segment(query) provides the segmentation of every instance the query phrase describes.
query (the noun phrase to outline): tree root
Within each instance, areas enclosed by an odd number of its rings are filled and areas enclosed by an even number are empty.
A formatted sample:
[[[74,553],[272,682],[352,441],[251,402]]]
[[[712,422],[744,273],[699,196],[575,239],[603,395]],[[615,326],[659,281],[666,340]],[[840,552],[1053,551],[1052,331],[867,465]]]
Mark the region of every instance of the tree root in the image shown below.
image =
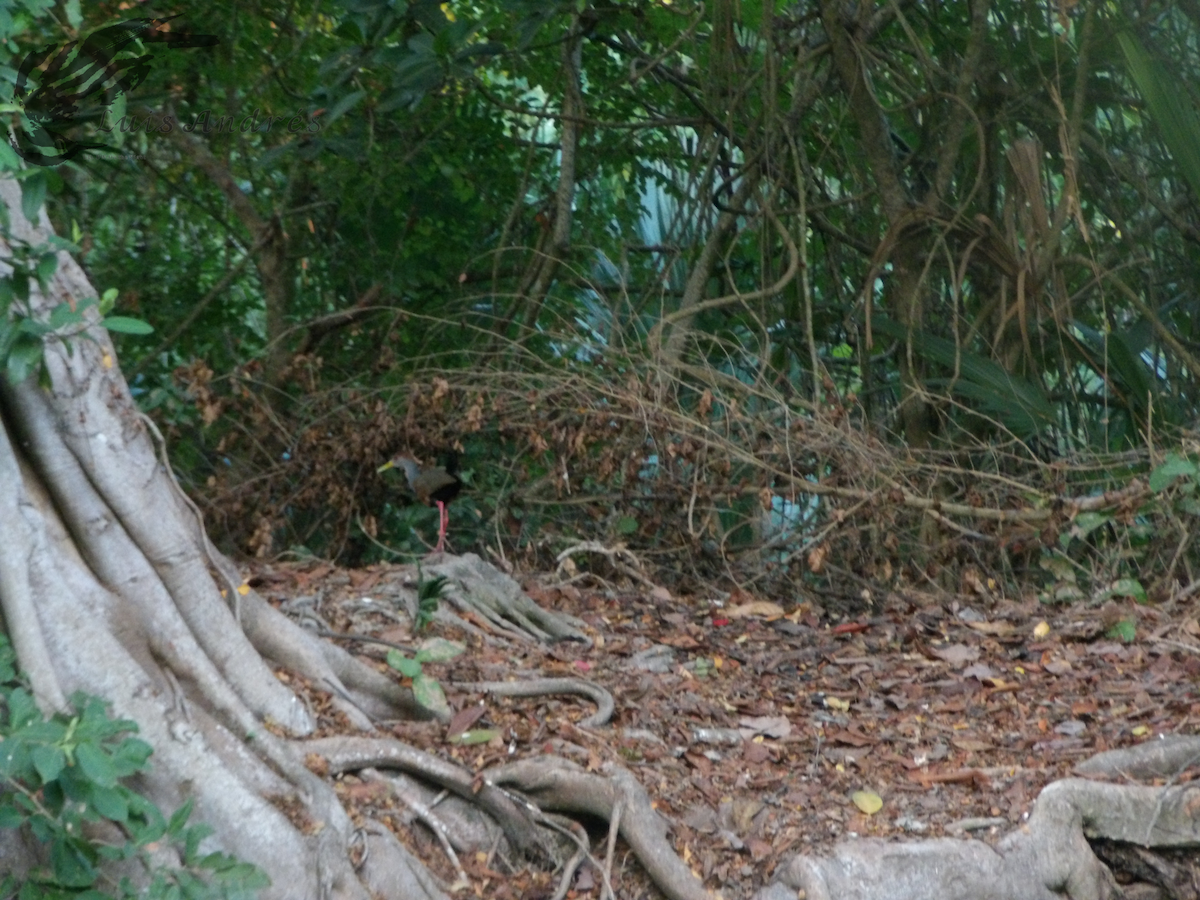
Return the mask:
[[[529,856],[560,862],[561,850],[553,847],[526,808],[512,800],[506,788],[513,789],[528,797],[538,810],[585,814],[610,821],[669,900],[711,900],[711,896],[674,852],[666,838],[666,824],[652,806],[644,789],[629,770],[609,764],[605,775],[593,775],[568,760],[544,756],[507,765],[478,775],[396,741],[356,737],[338,737],[307,740],[300,743],[306,752],[324,757],[331,774],[368,768],[397,769],[443,787],[481,806],[501,827],[510,845]]]
[[[606,764],[604,776],[590,774],[573,762],[555,757],[539,757],[512,763],[491,771],[486,779],[494,784],[514,788],[527,796],[542,809],[570,813],[583,813],[612,822],[615,809],[621,808],[619,831],[651,878],[669,900],[712,900],[712,896],[674,851],[666,838],[667,823],[654,809],[646,792],[630,771],[614,764]]]
[[[389,829],[377,823],[371,822],[364,827],[365,858],[361,867],[363,879],[375,897],[400,898],[407,900],[449,900],[449,895],[420,861],[411,854]]]
[[[1108,784],[1071,777],[1051,784],[1042,790],[1026,823],[993,847],[980,841],[944,839],[901,845],[874,839],[841,844],[827,857],[794,856],[776,872],[777,883],[758,893],[759,900],[793,896],[798,889],[810,900],[943,900],[968,897],[981,900],[1103,900],[1123,896],[1110,871],[1093,853],[1086,838],[1101,838],[1149,847],[1200,847],[1200,788],[1192,785],[1163,788]],[[1146,745],[1148,757],[1156,753],[1153,743]]]
[[[455,557],[443,557],[442,561],[424,569],[428,574],[444,576],[448,581],[443,596],[456,608],[465,613],[479,617],[508,637],[549,643],[566,639],[589,642],[582,630],[584,624],[572,617],[542,609],[523,592],[517,582],[474,554],[470,553]]]
[[[1167,735],[1132,747],[1102,752],[1078,764],[1074,771],[1080,775],[1092,777],[1101,776],[1147,780],[1159,778],[1175,778],[1178,774],[1200,762],[1200,735]]]
[[[610,721],[615,709],[615,704],[611,693],[601,686],[582,679],[572,678],[544,678],[523,681],[503,682],[455,682],[448,685],[460,690],[486,692],[497,696],[514,697],[533,697],[557,694],[584,695],[597,704],[597,712],[576,724],[581,727],[602,727]]]
[[[480,782],[466,769],[392,739],[384,739],[343,736],[308,740],[298,743],[306,754],[315,754],[326,759],[330,773],[340,773],[364,768],[397,769],[438,785],[478,805],[496,820],[512,848],[528,858],[543,863],[556,861],[557,854],[551,842],[546,839],[525,810],[505,793],[486,781]]]

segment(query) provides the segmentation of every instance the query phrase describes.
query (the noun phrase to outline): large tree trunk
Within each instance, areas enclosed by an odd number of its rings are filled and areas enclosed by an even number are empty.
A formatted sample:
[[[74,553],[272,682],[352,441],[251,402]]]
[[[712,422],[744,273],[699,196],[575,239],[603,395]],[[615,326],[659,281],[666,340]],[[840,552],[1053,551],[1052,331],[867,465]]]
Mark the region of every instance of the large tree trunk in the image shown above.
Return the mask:
[[[236,576],[223,595],[209,571],[234,572],[210,547],[192,508],[157,457],[149,428],[133,403],[105,330],[94,325],[81,335],[47,338],[44,357],[46,389],[33,376],[16,385],[0,380],[0,611],[22,667],[43,710],[56,712],[77,689],[106,698],[116,715],[134,720],[156,752],[146,783],[149,796],[168,812],[192,797],[198,818],[215,828],[213,844],[263,868],[273,880],[272,897],[368,896],[346,857],[351,824],[328,785],[305,768],[301,755],[262,726],[269,719],[297,737],[312,731],[313,717],[273,673],[261,655],[265,647],[277,661],[329,681],[357,722],[370,725],[365,710],[373,704],[415,705],[384,678],[323,646],[253,594],[242,595]],[[70,254],[58,253],[58,268],[44,295],[34,284],[30,301],[34,318],[43,319],[54,305],[96,297]],[[0,185],[14,240],[42,246],[51,232],[44,215],[36,228],[22,216],[18,184],[6,179]],[[297,800],[320,826],[301,833],[267,797]],[[4,241],[2,257],[12,259],[12,246]],[[382,688],[369,698],[362,686]]]

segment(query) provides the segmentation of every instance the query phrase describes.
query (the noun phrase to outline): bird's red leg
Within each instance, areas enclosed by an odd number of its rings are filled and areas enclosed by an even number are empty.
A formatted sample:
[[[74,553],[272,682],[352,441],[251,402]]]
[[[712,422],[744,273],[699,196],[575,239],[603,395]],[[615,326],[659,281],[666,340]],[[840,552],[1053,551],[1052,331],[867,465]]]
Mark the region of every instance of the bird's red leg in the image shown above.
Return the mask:
[[[440,553],[444,551],[444,544],[446,532],[448,525],[448,517],[446,507],[444,502],[439,500],[437,504],[439,511],[439,540],[436,551]]]

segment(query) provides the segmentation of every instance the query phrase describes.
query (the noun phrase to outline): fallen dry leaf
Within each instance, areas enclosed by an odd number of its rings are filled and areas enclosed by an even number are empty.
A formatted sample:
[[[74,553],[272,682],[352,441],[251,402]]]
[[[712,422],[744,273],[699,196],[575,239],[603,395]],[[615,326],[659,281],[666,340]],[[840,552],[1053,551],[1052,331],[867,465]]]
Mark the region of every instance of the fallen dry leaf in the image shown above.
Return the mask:
[[[749,739],[761,734],[766,737],[777,739],[786,737],[790,734],[792,729],[791,722],[784,716],[773,716],[769,717],[743,717],[739,719],[739,730],[743,737]]]
[[[1008,622],[1002,621],[981,621],[977,622],[966,622],[967,626],[974,630],[985,634],[994,635],[1004,635],[1012,633],[1016,630],[1014,625]]]
[[[878,794],[873,791],[867,790],[855,791],[851,796],[852,801],[864,814],[871,815],[875,814],[882,808],[883,804],[882,798]]]
[[[726,616],[731,619],[754,617],[761,617],[769,620],[784,617],[784,611],[780,605],[769,601],[756,600],[726,610]]]
[[[960,666],[978,659],[981,651],[976,647],[971,647],[961,644],[952,644],[941,647],[931,647],[930,651],[932,655],[954,666]]]

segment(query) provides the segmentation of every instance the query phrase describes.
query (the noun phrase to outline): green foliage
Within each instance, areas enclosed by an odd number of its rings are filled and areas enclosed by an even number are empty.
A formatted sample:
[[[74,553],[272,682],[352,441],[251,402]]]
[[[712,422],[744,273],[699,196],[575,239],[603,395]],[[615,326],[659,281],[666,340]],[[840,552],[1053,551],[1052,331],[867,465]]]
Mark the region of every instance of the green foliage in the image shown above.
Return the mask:
[[[1136,637],[1136,624],[1133,619],[1126,618],[1122,618],[1107,630],[1106,636],[1112,639],[1120,640],[1126,643],[1130,643],[1134,641]]]
[[[923,357],[954,373],[954,378],[928,378],[930,386],[946,387],[950,392],[977,404],[977,408],[987,416],[999,422],[1010,432],[1020,438],[1027,438],[1055,425],[1056,414],[1041,385],[1008,372],[996,361],[957,345],[952,341],[918,330],[910,335],[906,329],[885,317],[877,317],[872,324],[881,332],[901,341],[912,340],[915,350]]]
[[[1167,451],[1162,462],[1147,473],[1127,470],[1108,472],[1110,489],[1130,492],[1144,482],[1151,493],[1140,497],[1134,509],[1120,508],[1103,511],[1085,510],[1075,515],[1067,528],[1058,533],[1057,547],[1043,549],[1040,566],[1045,576],[1045,588],[1041,596],[1046,602],[1067,602],[1086,598],[1096,605],[1111,600],[1131,600],[1143,605],[1170,586],[1153,580],[1165,561],[1177,562],[1180,553],[1190,542],[1189,523],[1200,511],[1200,467],[1190,455],[1180,451]]]
[[[1145,48],[1135,35],[1129,32],[1122,32],[1117,37],[1131,75],[1144,98],[1168,148],[1180,167],[1192,189],[1194,197],[1200,198],[1200,120],[1185,93],[1180,91],[1178,81]]]
[[[44,319],[35,316],[30,304],[31,288],[35,283],[43,293],[50,294],[52,277],[57,273],[59,252],[78,253],[81,249],[73,242],[53,236],[44,244],[34,245],[14,235],[7,222],[0,222],[0,234],[9,248],[7,262],[12,271],[0,279],[0,368],[11,383],[16,384],[40,370],[46,340],[58,340],[68,344],[86,331],[87,324],[86,313],[91,306],[98,306],[100,313],[98,323],[111,331],[142,335],[150,333],[153,329],[149,324],[130,316],[108,316],[117,292],[111,288],[100,298],[72,299],[58,303]],[[45,169],[28,169],[17,173],[22,187],[23,215],[36,223],[45,200],[47,182],[50,177]]]
[[[445,576],[438,575],[430,579],[425,579],[420,573],[420,567],[418,567],[419,578],[418,583],[418,607],[414,630],[418,632],[425,630],[433,620],[448,580]]]
[[[190,799],[167,820],[155,805],[125,785],[127,778],[147,769],[152,748],[136,737],[136,723],[110,718],[101,699],[77,693],[72,699],[74,713],[44,717],[14,669],[15,656],[6,638],[0,635],[0,802],[0,829],[25,829],[45,850],[45,861],[19,884],[11,874],[0,878],[0,897],[28,900],[105,900],[173,900],[178,897],[247,900],[269,883],[261,870],[221,853],[201,853],[200,844],[210,831],[206,826],[186,824],[191,812]],[[139,859],[146,868],[147,887],[139,889],[126,879],[117,884],[107,881],[100,870],[106,862]],[[182,866],[177,869],[153,868],[147,850],[165,843],[179,850]],[[120,843],[94,836],[100,833],[121,835]],[[96,832],[96,825],[106,823],[112,831]]]
[[[464,645],[441,638],[433,638],[423,642],[414,656],[410,657],[395,649],[389,649],[386,663],[406,678],[411,679],[414,698],[425,708],[440,713],[449,713],[449,706],[440,684],[437,680],[423,671],[423,664],[433,662],[443,662],[453,658],[465,651]]]
[[[1178,453],[1169,452],[1163,462],[1152,471],[1149,478],[1149,487],[1156,493],[1160,493],[1177,482],[1181,482],[1181,489],[1190,495],[1195,495],[1196,483],[1200,478],[1200,469],[1194,461]],[[1187,511],[1195,513],[1193,509]]]
[[[401,503],[369,474],[400,443],[420,451],[462,441],[482,483],[454,506],[456,550],[498,537],[517,552],[545,552],[544,532],[597,530],[646,549],[683,531],[669,513],[677,478],[723,488],[706,509],[688,504],[689,563],[711,572],[763,539],[762,510],[780,510],[795,479],[857,478],[789,443],[795,458],[781,462],[773,448],[786,429],[829,412],[858,432],[971,454],[969,443],[1020,440],[1042,458],[1140,447],[1145,434],[1195,422],[1200,411],[1200,294],[1186,156],[1167,130],[1185,120],[1200,56],[1196,22],[1184,12],[1131,2],[1061,7],[1000,0],[977,22],[968,3],[885,9],[854,52],[875,108],[865,117],[846,92],[822,19],[802,4],[568,4],[497,0],[473,4],[324,0],[303,7],[218,0],[186,27],[219,36],[219,50],[159,53],[127,110],[173,113],[179,123],[259,123],[189,132],[221,169],[217,176],[181,143],[153,130],[127,128],[121,154],[86,154],[53,172],[22,175],[30,208],[45,198],[61,233],[73,236],[96,283],[121,288],[103,310],[115,333],[134,317],[156,328],[162,342],[113,334],[137,400],[172,430],[177,472],[208,501],[218,538],[254,554],[301,546],[356,564],[379,552],[367,538],[416,554],[433,511]],[[656,399],[641,439],[589,416],[624,391]],[[722,472],[686,451],[670,465],[664,451],[713,427],[737,447]],[[1072,522],[1073,537],[1053,551],[1076,562],[1113,547],[1108,529]],[[594,373],[585,396],[525,410],[510,397]],[[39,335],[13,330],[9,355],[17,375],[33,371]],[[486,384],[517,371],[496,394],[428,391],[429,382]],[[701,394],[712,406],[689,436],[657,412],[694,414]],[[269,375],[261,361],[272,346],[302,352],[282,375]],[[106,6],[81,4],[81,32],[105,24]],[[581,114],[563,121],[577,56]],[[33,43],[52,41],[53,19],[28,17]],[[565,137],[573,133],[574,182],[562,185]],[[1146,553],[1143,533],[1122,533],[1120,553]],[[282,242],[272,257],[245,206]],[[269,321],[267,283],[273,268],[282,293]],[[1175,112],[1159,111],[1163,83],[1174,87]],[[1114,558],[1101,582],[1134,575]],[[823,500],[803,527],[826,527]],[[798,566],[795,543],[770,556]]]

